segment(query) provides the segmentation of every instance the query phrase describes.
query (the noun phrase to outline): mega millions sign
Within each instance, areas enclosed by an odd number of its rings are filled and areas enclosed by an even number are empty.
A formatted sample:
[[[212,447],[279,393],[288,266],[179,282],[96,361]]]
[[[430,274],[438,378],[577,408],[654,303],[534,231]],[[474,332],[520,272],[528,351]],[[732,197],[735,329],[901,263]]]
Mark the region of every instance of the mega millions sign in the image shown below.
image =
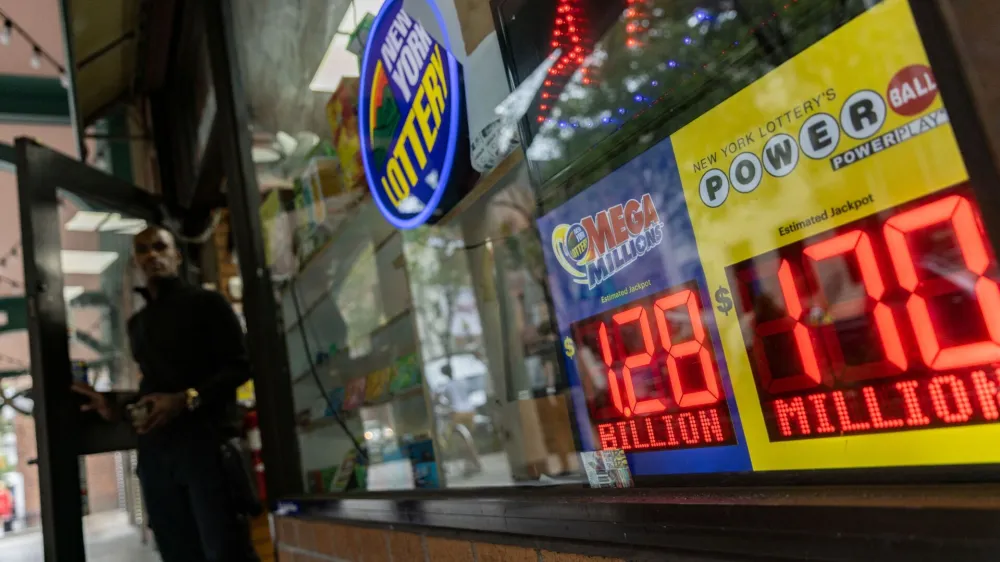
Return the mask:
[[[453,184],[462,182],[463,174],[457,171],[468,167],[467,127],[463,114],[463,91],[459,65],[449,48],[446,28],[440,13],[430,0],[387,0],[373,24],[362,62],[359,121],[364,166],[372,195],[381,212],[392,225],[404,229],[413,228],[441,217],[461,196]],[[413,12],[432,15],[431,22],[423,22],[403,8],[420,4]],[[423,23],[437,25],[430,33]]]

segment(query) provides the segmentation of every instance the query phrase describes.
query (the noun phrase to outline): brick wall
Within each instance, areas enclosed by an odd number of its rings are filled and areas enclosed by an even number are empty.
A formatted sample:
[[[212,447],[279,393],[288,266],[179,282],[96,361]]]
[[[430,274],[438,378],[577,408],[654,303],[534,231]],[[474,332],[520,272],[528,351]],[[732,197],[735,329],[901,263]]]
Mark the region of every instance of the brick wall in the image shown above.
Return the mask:
[[[116,453],[106,453],[85,456],[86,478],[88,497],[88,507],[90,513],[97,513],[118,510],[120,505],[120,499],[116,458]]]
[[[624,559],[574,554],[538,548],[504,545],[485,542],[434,537],[416,533],[356,527],[331,523],[300,520],[292,518],[279,518],[276,523],[280,562],[625,562]]]
[[[39,479],[37,465],[29,465],[27,461],[37,459],[37,444],[35,436],[35,423],[33,417],[17,414],[14,419],[14,425],[17,447],[18,464],[16,470],[23,476],[24,496],[25,503],[23,507],[26,520],[25,525],[29,527],[34,527],[40,525],[40,510]]]

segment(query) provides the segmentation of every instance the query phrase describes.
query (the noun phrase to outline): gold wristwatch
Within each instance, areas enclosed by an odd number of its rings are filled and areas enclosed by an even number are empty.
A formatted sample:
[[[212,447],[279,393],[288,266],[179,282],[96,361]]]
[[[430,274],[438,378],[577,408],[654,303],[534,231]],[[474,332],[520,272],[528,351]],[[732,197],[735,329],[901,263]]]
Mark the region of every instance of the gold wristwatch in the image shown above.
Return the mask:
[[[201,400],[200,396],[197,390],[190,388],[185,391],[186,401],[186,406],[189,411],[194,411],[200,406]]]

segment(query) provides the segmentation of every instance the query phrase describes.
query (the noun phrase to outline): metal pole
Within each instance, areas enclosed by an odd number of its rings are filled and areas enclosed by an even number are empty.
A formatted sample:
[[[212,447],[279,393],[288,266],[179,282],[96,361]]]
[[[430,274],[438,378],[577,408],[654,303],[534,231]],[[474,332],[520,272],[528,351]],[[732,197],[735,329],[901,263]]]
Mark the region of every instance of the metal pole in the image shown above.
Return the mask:
[[[82,161],[86,156],[86,147],[83,135],[84,132],[78,105],[78,93],[76,87],[76,78],[75,37],[73,31],[73,23],[70,0],[60,0],[60,20],[65,48],[66,63],[65,68],[65,79],[68,85],[66,89],[69,103],[69,116],[76,142],[79,157]]]
[[[297,436],[295,430],[291,379],[288,367],[287,352],[280,326],[275,295],[266,261],[259,214],[260,196],[254,167],[250,159],[251,148],[247,104],[236,59],[237,55],[229,0],[205,0],[206,25],[215,92],[223,140],[221,148],[226,180],[230,217],[244,289],[244,305],[251,361],[254,366],[257,407],[260,424],[268,499],[273,503],[280,496],[302,493],[303,481]]]
[[[26,294],[30,313],[28,325],[34,405],[33,414],[35,422],[44,550],[44,561],[49,562],[85,562],[79,466],[77,448],[79,418],[78,407],[70,393],[71,375],[65,306],[63,298],[63,278],[59,253],[61,249],[59,209],[54,182],[44,181],[44,168],[47,162],[32,158],[32,152],[39,149],[28,139],[19,137],[16,141],[18,188]]]

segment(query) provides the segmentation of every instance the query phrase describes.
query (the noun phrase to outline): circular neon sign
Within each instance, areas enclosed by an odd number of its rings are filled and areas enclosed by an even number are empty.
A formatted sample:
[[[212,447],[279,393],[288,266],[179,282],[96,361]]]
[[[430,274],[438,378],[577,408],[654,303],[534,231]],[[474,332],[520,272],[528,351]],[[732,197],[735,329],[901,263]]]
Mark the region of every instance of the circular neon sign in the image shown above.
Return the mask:
[[[409,229],[437,219],[458,200],[459,195],[451,184],[462,175],[455,170],[460,160],[459,150],[469,151],[467,144],[459,141],[468,132],[463,116],[463,89],[459,64],[451,53],[444,20],[436,6],[429,0],[423,0],[436,19],[444,44],[439,43],[420,22],[403,9],[404,0],[388,0],[375,18],[362,60],[359,111],[361,152],[367,180],[374,200],[382,214],[396,228]]]

